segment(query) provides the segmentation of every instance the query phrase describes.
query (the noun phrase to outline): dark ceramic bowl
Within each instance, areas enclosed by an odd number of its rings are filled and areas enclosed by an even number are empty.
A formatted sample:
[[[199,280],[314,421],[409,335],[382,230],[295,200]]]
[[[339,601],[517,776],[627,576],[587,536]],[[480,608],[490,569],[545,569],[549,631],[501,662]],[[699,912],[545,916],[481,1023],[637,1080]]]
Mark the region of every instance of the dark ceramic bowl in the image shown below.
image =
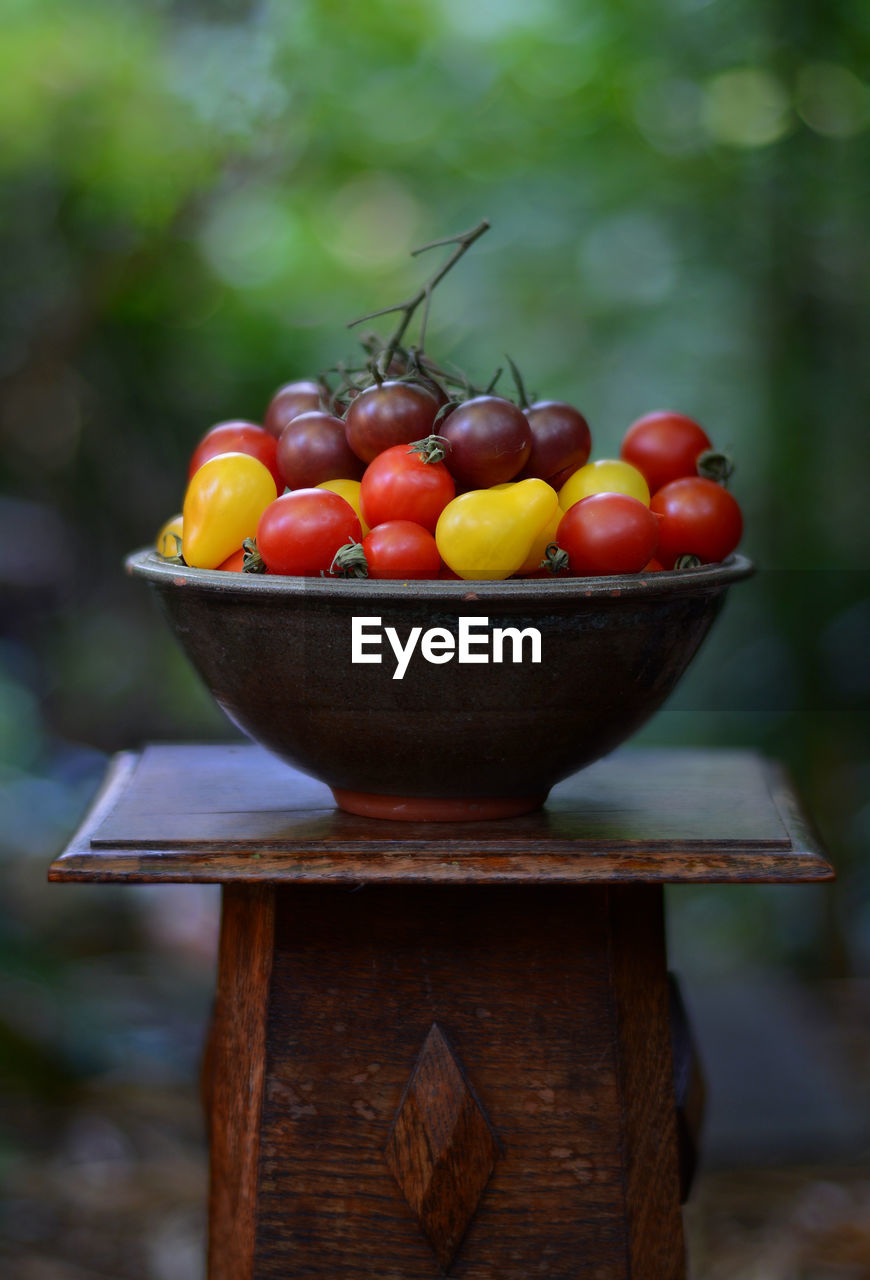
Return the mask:
[[[724,600],[725,588],[753,571],[748,559],[735,555],[722,564],[671,572],[581,579],[393,582],[264,576],[178,567],[145,550],[127,559],[128,572],[150,581],[181,644],[223,710],[244,732],[303,771],[329,784],[341,808],[364,815],[414,819],[507,817],[539,806],[555,783],[612,750],[645,723],[670,694],[703,640]],[[388,628],[403,649],[418,627],[416,645],[400,678]],[[368,637],[357,654],[382,661],[352,662],[353,627]],[[464,627],[469,637],[466,653],[450,652]]]

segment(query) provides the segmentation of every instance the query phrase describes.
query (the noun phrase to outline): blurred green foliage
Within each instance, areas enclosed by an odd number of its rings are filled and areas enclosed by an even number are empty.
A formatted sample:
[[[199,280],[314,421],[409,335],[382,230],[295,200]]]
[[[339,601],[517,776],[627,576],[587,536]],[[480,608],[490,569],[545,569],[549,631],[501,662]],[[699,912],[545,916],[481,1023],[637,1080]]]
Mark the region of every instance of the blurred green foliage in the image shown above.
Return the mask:
[[[819,6],[807,0],[617,0],[477,0],[251,3],[240,0],[7,0],[0,52],[0,249],[7,283],[0,302],[2,583],[9,603],[0,643],[0,774],[6,856],[47,856],[70,828],[106,752],[154,737],[219,736],[228,730],[187,669],[141,586],[124,580],[120,562],[180,506],[188,454],[208,425],[232,417],[259,418],[275,386],[355,353],[348,319],[413,293],[425,271],[408,250],[489,217],[494,227],[437,292],[429,332],[430,350],[487,378],[509,351],[537,393],[573,400],[590,418],[598,457],[614,453],[629,421],[652,408],[671,407],[697,417],[739,464],[733,487],[746,512],[745,549],[762,567],[754,582],[738,588],[706,651],[646,740],[754,745],[784,757],[795,771],[843,872],[839,894],[802,889],[776,901],[757,895],[674,896],[684,920],[709,919],[712,949],[842,970],[870,964],[870,731],[870,596],[867,479],[870,470],[868,256],[870,10],[858,0]]]

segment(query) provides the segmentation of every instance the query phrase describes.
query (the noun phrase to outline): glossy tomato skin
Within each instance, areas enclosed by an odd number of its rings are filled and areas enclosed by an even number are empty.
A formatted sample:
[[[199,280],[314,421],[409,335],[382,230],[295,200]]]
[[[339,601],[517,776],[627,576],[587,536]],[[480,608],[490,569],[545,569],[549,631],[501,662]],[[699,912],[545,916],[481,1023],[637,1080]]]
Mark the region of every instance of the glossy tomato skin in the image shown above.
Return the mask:
[[[482,395],[462,403],[439,424],[439,433],[449,441],[451,446],[445,457],[445,464],[459,486],[468,489],[491,487],[514,479],[527,462],[532,449],[532,432],[528,419],[516,405],[500,397],[489,395]]]
[[[672,568],[676,560],[683,555],[695,555],[704,563],[718,563],[727,557],[738,545],[742,535],[743,523],[740,508],[732,494],[714,481],[703,477],[693,476],[678,479],[667,484],[653,495],[650,508],[659,518],[659,545],[656,557],[665,568]]]
[[[621,457],[643,473],[652,494],[672,480],[697,475],[697,460],[700,454],[712,447],[708,435],[698,423],[683,415],[665,411],[660,411],[643,416],[631,425],[625,435],[621,448]]]
[[[315,380],[302,379],[286,383],[276,391],[267,408],[264,419],[264,428],[277,439],[290,421],[295,417],[305,412],[321,409],[321,388]]]
[[[642,570],[656,553],[658,534],[656,517],[645,504],[638,499],[622,493],[597,493],[581,500],[570,507],[559,523],[555,542],[569,555],[571,573],[576,576],[633,573]]]
[[[277,463],[284,482],[291,489],[315,487],[325,481],[337,479],[360,479],[365,466],[348,446],[343,421],[327,413],[315,410],[296,415],[285,427],[277,443]]]
[[[567,403],[555,401],[542,401],[534,404],[523,411],[531,427],[532,441],[529,457],[517,478],[540,478],[558,488],[573,472],[587,462],[592,445],[590,429],[584,416],[575,408]]]
[[[442,510],[455,497],[455,482],[443,462],[424,462],[419,453],[402,444],[390,448],[381,453],[369,464],[362,478],[360,494],[363,517],[371,529],[387,521],[411,521],[433,533]]]
[[[233,452],[244,453],[255,458],[266,466],[275,481],[277,492],[282,492],[284,487],[277,461],[277,443],[272,436],[259,425],[242,420],[232,420],[215,425],[203,436],[191,457],[188,470],[189,479],[205,462],[221,454]]]
[[[434,537],[430,531],[415,523],[407,520],[392,520],[380,524],[367,535],[362,544],[368,567],[368,577],[374,579],[438,579],[443,564]]]
[[[339,548],[350,541],[361,541],[360,521],[350,505],[338,495],[330,491],[316,488],[305,488],[286,493],[268,506],[260,518],[256,534],[257,548],[269,573],[305,576],[319,576],[322,572],[327,573]]]
[[[385,381],[380,386],[374,385],[363,390],[353,401],[348,408],[345,420],[345,428],[348,445],[357,457],[368,463],[385,450],[400,444],[409,444],[429,435],[439,406],[433,395],[420,384],[397,381]]]

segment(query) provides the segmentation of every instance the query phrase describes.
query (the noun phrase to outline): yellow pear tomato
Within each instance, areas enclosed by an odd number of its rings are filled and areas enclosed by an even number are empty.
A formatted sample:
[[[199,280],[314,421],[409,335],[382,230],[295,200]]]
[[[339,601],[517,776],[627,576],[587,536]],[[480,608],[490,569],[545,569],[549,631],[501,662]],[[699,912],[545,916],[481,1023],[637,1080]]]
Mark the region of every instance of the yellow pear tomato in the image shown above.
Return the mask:
[[[263,512],[278,496],[275,481],[264,463],[244,453],[226,453],[214,457],[203,464],[194,474],[189,483],[183,505],[183,529],[182,544],[184,561],[193,568],[215,569],[243,545],[244,540],[255,536],[259,519]]]
[[[646,481],[640,471],[630,464],[621,460],[603,459],[585,465],[572,474],[559,491],[559,504],[562,510],[566,511],[577,502],[593,494],[604,492],[623,493],[635,498],[649,506],[650,494]]]
[[[158,534],[155,543],[156,552],[163,558],[172,558],[181,554],[183,530],[183,519],[180,513],[171,518],[163,525]]]
[[[361,487],[360,481],[349,479],[335,479],[322,482],[315,487],[331,491],[343,498],[351,505],[360,520],[363,538],[371,531],[362,516],[360,493]]]
[[[528,479],[500,488],[469,491],[452,500],[441,513],[435,530],[436,544],[446,565],[462,579],[504,579],[515,573],[526,562],[536,539],[550,523],[559,506],[556,492],[541,479]]]

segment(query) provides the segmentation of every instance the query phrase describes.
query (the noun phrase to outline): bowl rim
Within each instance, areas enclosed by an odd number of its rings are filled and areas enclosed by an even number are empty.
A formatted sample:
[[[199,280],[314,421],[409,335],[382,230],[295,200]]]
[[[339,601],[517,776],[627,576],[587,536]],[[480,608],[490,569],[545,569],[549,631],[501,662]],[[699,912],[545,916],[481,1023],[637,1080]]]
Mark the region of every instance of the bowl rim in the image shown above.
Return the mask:
[[[447,602],[467,599],[541,602],[604,597],[677,595],[719,590],[756,572],[753,562],[743,555],[735,552],[722,562],[686,569],[570,578],[394,580],[345,579],[255,574],[199,569],[163,559],[151,546],[130,554],[124,562],[128,575],[144,578],[156,586],[185,588],[193,585],[209,593],[221,595],[288,597],[305,596],[345,600],[424,599]]]

